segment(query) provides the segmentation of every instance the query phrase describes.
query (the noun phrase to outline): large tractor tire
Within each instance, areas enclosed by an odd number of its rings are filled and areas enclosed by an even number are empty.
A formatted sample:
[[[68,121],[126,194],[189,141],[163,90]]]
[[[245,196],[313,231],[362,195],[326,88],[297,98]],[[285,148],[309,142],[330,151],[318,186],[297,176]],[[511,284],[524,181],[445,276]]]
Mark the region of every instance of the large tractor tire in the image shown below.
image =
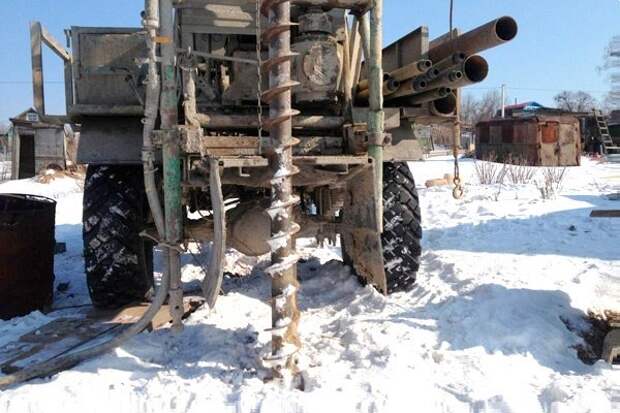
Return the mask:
[[[383,204],[384,208],[383,217],[383,232],[381,238],[382,255],[387,288],[387,294],[410,290],[415,283],[420,264],[422,229],[418,194],[412,174],[406,163],[384,163]],[[347,250],[345,242],[341,242],[343,262],[355,269],[354,259]],[[364,283],[364,278],[360,276],[360,280]]]
[[[90,165],[87,170],[84,192],[83,207],[83,235],[85,266],[88,287],[91,299],[94,305],[101,308],[116,308],[132,302],[143,302],[152,290],[153,284],[153,244],[143,239],[139,234],[143,230],[146,220],[145,196],[143,184],[142,168],[137,166],[106,166]]]
[[[408,163],[384,163],[384,172],[383,196],[384,202],[382,243],[388,294],[409,290],[413,287],[420,264],[422,231],[419,199],[413,176],[407,164]]]

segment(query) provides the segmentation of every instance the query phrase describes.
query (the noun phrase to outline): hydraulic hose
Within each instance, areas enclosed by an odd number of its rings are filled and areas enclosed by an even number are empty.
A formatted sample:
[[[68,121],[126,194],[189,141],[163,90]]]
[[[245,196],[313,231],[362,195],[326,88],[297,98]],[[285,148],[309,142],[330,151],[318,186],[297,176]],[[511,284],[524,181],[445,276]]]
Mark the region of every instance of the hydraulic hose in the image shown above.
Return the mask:
[[[135,323],[130,325],[120,334],[109,341],[93,347],[58,357],[54,359],[31,366],[12,374],[0,378],[0,390],[3,390],[12,385],[36,378],[46,377],[71,368],[86,360],[99,356],[123,344],[149,326],[149,325],[167,298],[169,286],[169,274],[164,273],[161,283],[157,291],[155,298],[148,309],[140,319]]]
[[[148,76],[146,84],[145,110],[143,124],[143,156],[144,178],[145,190],[148,202],[160,240],[164,238],[165,232],[164,216],[155,181],[155,163],[154,148],[152,138],[152,134],[154,130],[159,108],[160,94],[160,79],[157,68],[156,57],[157,44],[156,43],[157,30],[159,26],[159,0],[147,0],[145,9],[146,13],[142,24],[147,32],[148,56]]]

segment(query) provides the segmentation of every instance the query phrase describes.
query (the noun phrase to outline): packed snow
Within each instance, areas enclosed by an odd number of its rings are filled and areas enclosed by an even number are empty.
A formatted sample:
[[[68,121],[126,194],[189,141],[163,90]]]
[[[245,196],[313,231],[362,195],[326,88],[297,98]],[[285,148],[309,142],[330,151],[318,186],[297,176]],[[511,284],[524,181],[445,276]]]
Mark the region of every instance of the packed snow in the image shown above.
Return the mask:
[[[142,334],[114,352],[47,379],[33,381],[0,393],[0,412],[261,412],[498,412],[599,413],[620,411],[620,367],[599,362],[589,366],[578,359],[575,347],[584,344],[578,332],[588,326],[583,319],[588,311],[620,310],[620,219],[588,217],[592,209],[620,209],[620,203],[606,196],[620,191],[620,166],[584,159],[582,167],[570,168],[557,197],[543,200],[537,184],[479,185],[472,161],[462,160],[461,168],[466,190],[463,200],[453,200],[450,187],[424,188],[424,181],[451,173],[452,163],[446,158],[410,163],[420,191],[424,231],[422,266],[414,290],[385,298],[370,287],[362,287],[341,262],[338,246],[317,247],[313,240],[302,240],[300,250],[304,259],[299,265],[302,350],[301,354],[305,391],[291,390],[263,380],[267,374],[260,361],[270,342],[269,279],[264,273],[270,262],[228,251],[225,271],[245,276],[227,278],[214,312],[202,308],[188,318],[183,332],[176,336],[166,329]],[[57,199],[56,240],[67,243],[67,252],[55,258],[56,285],[69,283],[65,292],[56,291],[55,306],[70,314],[71,307],[89,304],[81,253],[81,185],[74,178],[63,178],[44,185],[30,180],[0,184],[0,192],[38,193]],[[37,313],[0,323],[0,346],[54,317]],[[190,290],[202,276],[200,265],[207,260],[208,253],[194,244],[184,258],[183,276]]]

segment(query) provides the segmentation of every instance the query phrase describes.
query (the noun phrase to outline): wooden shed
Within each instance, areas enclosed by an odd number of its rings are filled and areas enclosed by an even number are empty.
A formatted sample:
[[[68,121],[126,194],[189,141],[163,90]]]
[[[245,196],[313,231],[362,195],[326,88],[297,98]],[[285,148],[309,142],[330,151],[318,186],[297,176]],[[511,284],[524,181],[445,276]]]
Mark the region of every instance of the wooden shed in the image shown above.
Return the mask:
[[[533,166],[580,166],[581,144],[580,122],[577,118],[570,116],[551,116],[540,115],[523,118],[494,119],[478,123],[476,129],[476,158],[482,160],[496,160],[500,162],[523,164]]]
[[[75,160],[74,150],[76,135],[70,125],[47,123],[43,121],[35,109],[30,108],[10,120],[13,126],[12,131],[12,169],[11,173],[12,179],[22,179],[32,177],[40,171],[51,165],[56,165],[64,169]]]

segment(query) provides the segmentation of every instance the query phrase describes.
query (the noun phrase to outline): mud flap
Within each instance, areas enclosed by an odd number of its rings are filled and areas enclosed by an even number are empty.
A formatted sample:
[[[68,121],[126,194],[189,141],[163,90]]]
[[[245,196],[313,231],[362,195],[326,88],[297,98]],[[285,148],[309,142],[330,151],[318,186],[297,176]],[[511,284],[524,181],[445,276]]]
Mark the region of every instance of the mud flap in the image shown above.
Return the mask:
[[[226,247],[226,215],[220,175],[220,168],[217,159],[210,159],[210,194],[212,202],[214,229],[214,233],[213,244],[206,274],[202,283],[202,288],[204,296],[210,308],[213,308],[220,293],[224,272],[224,263]]]
[[[343,209],[343,230],[341,234],[341,243],[355,270],[367,283],[372,285],[384,294],[387,294],[387,281],[385,271],[381,235],[381,223],[383,218],[380,214],[382,201],[376,193],[374,182],[374,165],[369,163],[354,179],[348,180],[345,201]]]

